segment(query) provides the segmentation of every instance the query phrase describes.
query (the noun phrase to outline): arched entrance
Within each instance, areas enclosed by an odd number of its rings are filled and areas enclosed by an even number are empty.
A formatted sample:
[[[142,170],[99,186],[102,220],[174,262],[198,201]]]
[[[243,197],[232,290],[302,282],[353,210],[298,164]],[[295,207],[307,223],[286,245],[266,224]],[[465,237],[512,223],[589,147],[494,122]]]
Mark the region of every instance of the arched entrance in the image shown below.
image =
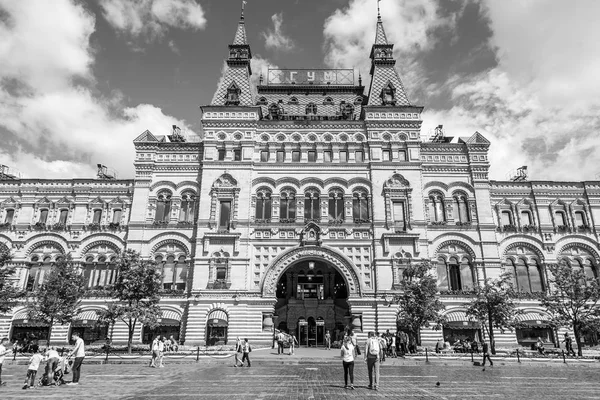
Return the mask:
[[[334,338],[338,336],[335,330],[348,324],[350,309],[347,301],[348,297],[348,290],[346,281],[342,275],[337,269],[325,262],[316,259],[298,262],[287,269],[281,276],[277,284],[275,312],[278,317],[279,327],[285,326],[289,333],[295,334],[301,346],[324,346],[325,330],[329,330]]]

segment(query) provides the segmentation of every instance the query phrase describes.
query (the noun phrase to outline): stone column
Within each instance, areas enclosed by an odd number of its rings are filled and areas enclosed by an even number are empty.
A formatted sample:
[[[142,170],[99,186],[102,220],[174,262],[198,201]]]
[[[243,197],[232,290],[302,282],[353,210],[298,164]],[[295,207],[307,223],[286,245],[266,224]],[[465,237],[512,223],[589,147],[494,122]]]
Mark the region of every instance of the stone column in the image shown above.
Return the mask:
[[[286,299],[288,299],[292,296],[294,288],[292,285],[293,285],[293,283],[292,274],[288,272],[287,274],[286,272],[286,284],[287,288],[286,293]]]

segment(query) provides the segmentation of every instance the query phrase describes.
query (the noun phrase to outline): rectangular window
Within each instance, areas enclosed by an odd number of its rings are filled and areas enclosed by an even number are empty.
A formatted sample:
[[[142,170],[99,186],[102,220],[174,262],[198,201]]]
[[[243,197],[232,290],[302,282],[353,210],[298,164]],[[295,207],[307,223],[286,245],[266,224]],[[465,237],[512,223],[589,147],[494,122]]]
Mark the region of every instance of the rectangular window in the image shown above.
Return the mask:
[[[356,151],[355,154],[355,161],[358,162],[363,162],[364,160],[364,153],[361,151]]]
[[[326,162],[328,163],[332,161],[332,152],[330,151],[325,151],[324,154],[324,162]]]
[[[575,222],[577,227],[581,227],[586,225],[585,217],[583,212],[579,211],[578,211],[576,212],[575,213]]]
[[[120,209],[115,209],[113,212],[113,217],[112,222],[113,224],[117,224],[121,222],[120,221],[122,216],[122,210]]]
[[[268,162],[269,160],[269,151],[261,151],[261,162]]]
[[[234,152],[234,161],[241,161],[241,153],[242,153],[241,149],[235,149]]]
[[[216,280],[219,281],[224,281],[226,280],[226,276],[227,268],[224,266],[218,266],[216,269]]]
[[[221,201],[220,204],[219,228],[224,229],[229,229],[230,222],[231,208],[231,201]]]
[[[12,224],[14,217],[14,209],[9,209],[6,211],[5,222],[7,224]]]
[[[42,224],[45,224],[47,221],[48,213],[48,209],[44,209],[40,211],[40,217],[38,222]]]
[[[308,151],[308,161],[311,162],[316,162],[316,151]]]
[[[404,150],[400,150],[399,153],[399,161],[405,161],[407,160],[406,153]]]
[[[295,162],[300,162],[301,158],[301,154],[300,151],[293,151],[292,154],[292,161]]]
[[[277,162],[284,162],[285,160],[285,152],[283,151],[277,151]]]
[[[348,162],[348,155],[347,151],[340,151],[340,161],[341,163],[345,163]]]
[[[502,225],[506,226],[507,225],[512,225],[512,217],[510,211],[502,211],[501,216]]]
[[[533,223],[531,216],[531,213],[528,211],[522,211],[521,214],[521,224],[524,225],[532,225]]]
[[[389,150],[383,150],[382,159],[384,161],[391,161],[391,151]]]
[[[556,211],[558,212],[555,212],[555,221],[557,226],[567,226],[564,213],[560,211]]]
[[[218,149],[218,160],[221,161],[225,160],[225,157],[226,153],[225,149]]]
[[[403,229],[405,228],[405,219],[404,206],[404,202],[398,201],[394,201],[392,204],[393,217],[396,227]]]
[[[60,210],[59,223],[64,225],[67,223],[68,211],[69,210],[64,209],[62,210]]]
[[[92,223],[99,224],[101,221],[102,214],[102,210],[94,210],[93,219]]]

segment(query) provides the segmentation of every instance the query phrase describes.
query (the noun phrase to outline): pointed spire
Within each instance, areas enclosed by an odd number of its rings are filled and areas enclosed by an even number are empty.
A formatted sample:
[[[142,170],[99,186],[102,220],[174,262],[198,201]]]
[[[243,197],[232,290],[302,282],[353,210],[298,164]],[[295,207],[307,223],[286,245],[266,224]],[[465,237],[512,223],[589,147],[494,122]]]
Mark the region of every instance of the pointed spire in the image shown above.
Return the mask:
[[[240,19],[232,45],[247,45],[247,38],[244,20],[244,14],[245,6],[247,2],[245,0],[243,1],[242,2],[242,6]]]
[[[378,0],[377,4],[378,8],[378,15],[377,20],[376,33],[375,44],[378,45],[387,45],[388,43],[383,24],[381,17],[380,8],[380,0]]]

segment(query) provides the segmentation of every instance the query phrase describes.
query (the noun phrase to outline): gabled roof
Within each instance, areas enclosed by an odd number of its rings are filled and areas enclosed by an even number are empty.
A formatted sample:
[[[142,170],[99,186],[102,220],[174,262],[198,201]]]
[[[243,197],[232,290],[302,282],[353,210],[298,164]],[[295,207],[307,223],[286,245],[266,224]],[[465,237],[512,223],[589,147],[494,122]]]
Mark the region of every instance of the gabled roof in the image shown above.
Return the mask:
[[[139,136],[133,141],[134,143],[139,142],[158,142],[159,140],[148,130],[146,130]]]
[[[489,141],[481,134],[477,131],[466,141],[466,144],[490,144],[490,141]]]

